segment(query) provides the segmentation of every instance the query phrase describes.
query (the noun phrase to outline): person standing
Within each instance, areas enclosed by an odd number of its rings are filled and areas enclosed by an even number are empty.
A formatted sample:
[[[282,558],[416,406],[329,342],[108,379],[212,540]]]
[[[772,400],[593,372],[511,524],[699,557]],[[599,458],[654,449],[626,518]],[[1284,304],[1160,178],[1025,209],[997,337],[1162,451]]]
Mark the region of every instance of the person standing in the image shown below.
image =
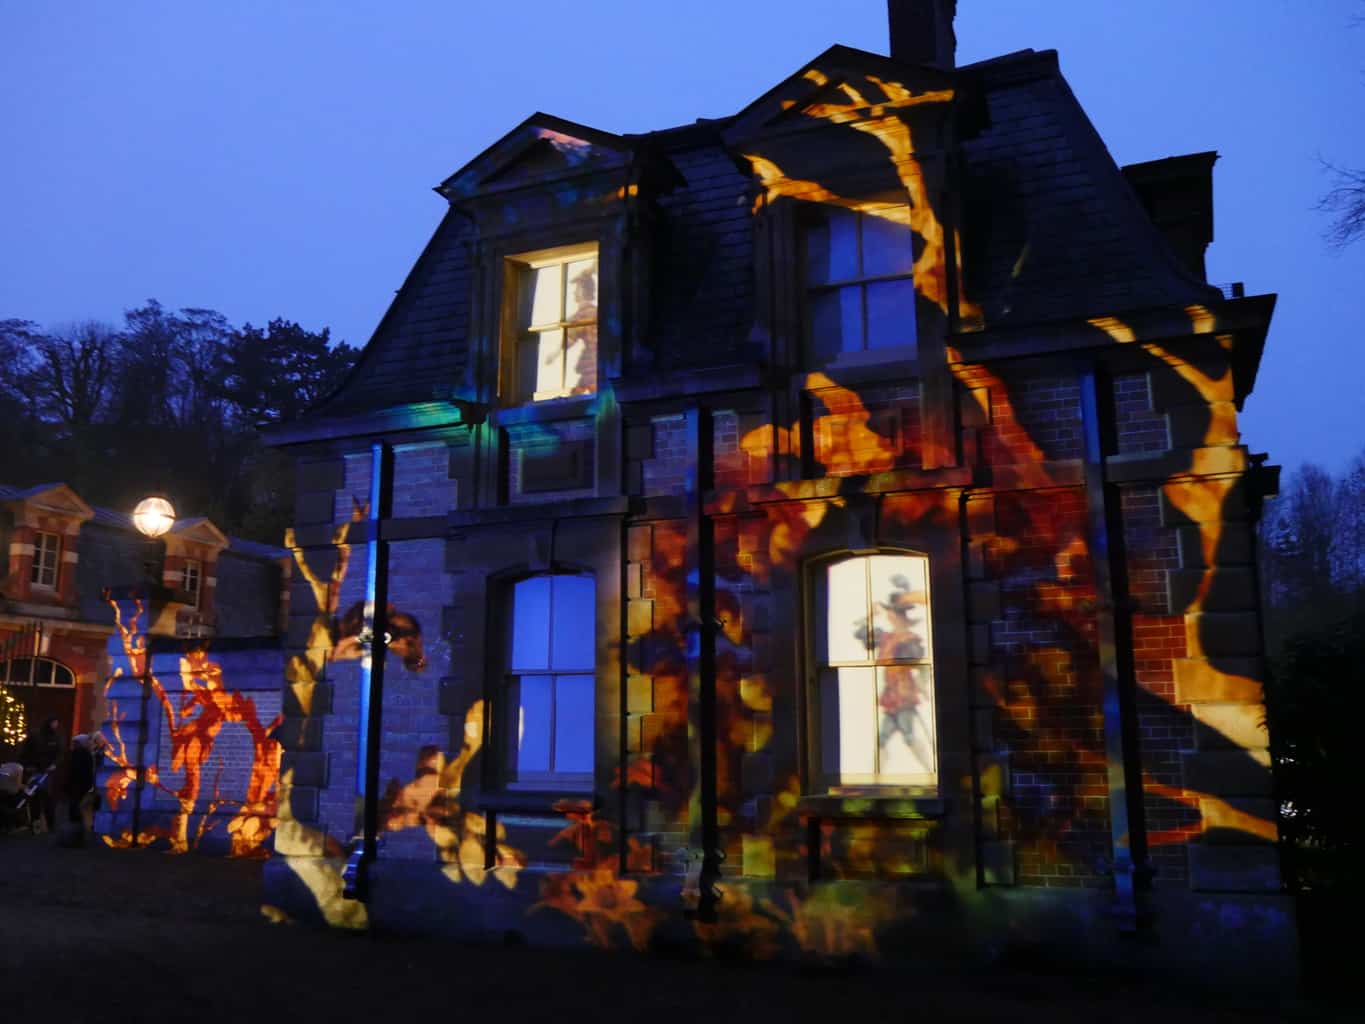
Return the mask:
[[[83,834],[92,830],[95,805],[95,766],[91,738],[83,733],[73,738],[66,778],[66,795],[68,802],[68,819],[71,824],[79,826]]]

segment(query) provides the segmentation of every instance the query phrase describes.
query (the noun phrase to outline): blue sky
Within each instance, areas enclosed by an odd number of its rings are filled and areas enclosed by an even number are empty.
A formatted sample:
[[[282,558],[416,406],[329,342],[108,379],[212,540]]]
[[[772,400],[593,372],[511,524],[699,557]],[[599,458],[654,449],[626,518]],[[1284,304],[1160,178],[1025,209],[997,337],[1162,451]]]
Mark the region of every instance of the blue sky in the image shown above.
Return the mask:
[[[0,315],[52,325],[87,318],[114,320],[145,300],[218,309],[236,324],[282,316],[357,344],[366,341],[443,211],[431,187],[536,109],[615,132],[638,132],[734,112],[834,42],[886,52],[884,0],[626,2],[622,0],[501,4],[390,2],[0,2]],[[1278,292],[1279,302],[1258,383],[1242,418],[1245,443],[1289,468],[1311,459],[1338,471],[1365,443],[1365,242],[1336,254],[1321,240],[1326,221],[1313,207],[1329,184],[1318,159],[1365,168],[1365,0],[960,0],[957,33],[962,64],[1023,48],[1058,49],[1063,72],[1120,164],[1215,148],[1215,241],[1207,257],[1211,281],[1245,281],[1249,293]]]

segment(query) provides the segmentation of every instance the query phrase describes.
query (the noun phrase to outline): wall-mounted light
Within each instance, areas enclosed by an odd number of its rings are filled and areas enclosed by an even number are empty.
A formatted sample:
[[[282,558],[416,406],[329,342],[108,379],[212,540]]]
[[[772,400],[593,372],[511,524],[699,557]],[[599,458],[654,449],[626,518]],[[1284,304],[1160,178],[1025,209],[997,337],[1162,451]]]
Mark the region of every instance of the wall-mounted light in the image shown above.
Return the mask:
[[[169,531],[175,522],[175,512],[170,502],[162,497],[154,496],[143,499],[135,508],[132,515],[134,525],[146,537],[157,538]]]

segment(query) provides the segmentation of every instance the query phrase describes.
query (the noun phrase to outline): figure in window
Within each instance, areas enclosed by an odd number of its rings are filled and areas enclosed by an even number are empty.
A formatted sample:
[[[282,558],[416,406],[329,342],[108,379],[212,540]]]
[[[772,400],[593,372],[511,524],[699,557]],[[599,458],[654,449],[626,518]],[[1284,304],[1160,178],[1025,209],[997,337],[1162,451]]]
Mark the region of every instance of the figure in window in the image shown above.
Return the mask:
[[[596,391],[597,377],[597,265],[595,260],[586,264],[570,280],[573,307],[568,320],[581,325],[568,328],[566,339],[566,379],[567,391],[569,395],[591,394]]]

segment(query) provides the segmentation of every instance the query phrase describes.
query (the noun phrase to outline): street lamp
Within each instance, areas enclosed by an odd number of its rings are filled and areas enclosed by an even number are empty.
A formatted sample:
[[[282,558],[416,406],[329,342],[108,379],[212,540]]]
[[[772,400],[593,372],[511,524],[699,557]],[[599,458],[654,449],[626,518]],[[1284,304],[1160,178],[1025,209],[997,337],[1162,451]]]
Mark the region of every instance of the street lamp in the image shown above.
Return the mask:
[[[149,496],[138,503],[132,514],[133,523],[140,533],[153,542],[169,531],[175,523],[175,512],[170,502],[162,496]],[[132,846],[138,844],[143,793],[145,787],[146,771],[144,764],[146,734],[145,723],[138,732],[135,796],[132,808]],[[151,651],[148,634],[144,634],[142,645],[141,701],[140,718],[144,724],[151,680]],[[157,559],[153,556],[144,565],[149,584],[157,584],[155,569]],[[150,622],[146,629],[150,633]]]
[[[175,521],[175,513],[172,505],[167,499],[157,496],[144,498],[135,508],[132,515],[134,525],[143,535],[152,539],[158,538],[170,530]]]

